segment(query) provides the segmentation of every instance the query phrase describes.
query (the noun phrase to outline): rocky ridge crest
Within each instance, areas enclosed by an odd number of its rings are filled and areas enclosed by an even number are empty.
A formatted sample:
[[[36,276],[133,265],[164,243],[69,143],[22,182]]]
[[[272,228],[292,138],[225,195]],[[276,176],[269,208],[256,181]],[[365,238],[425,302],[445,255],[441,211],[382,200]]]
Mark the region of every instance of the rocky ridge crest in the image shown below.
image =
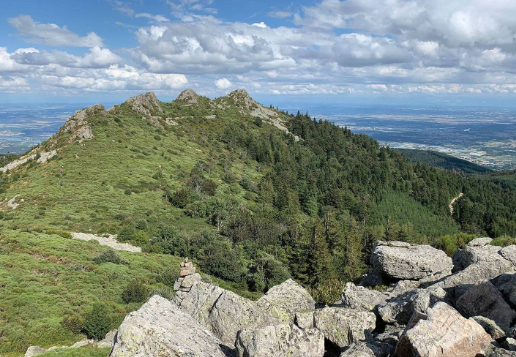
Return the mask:
[[[225,356],[254,357],[292,356],[389,357],[443,357],[516,356],[516,334],[514,297],[516,289],[516,266],[510,263],[486,269],[484,261],[478,261],[452,274],[453,260],[428,246],[418,246],[399,242],[380,243],[373,250],[371,260],[376,262],[374,271],[390,282],[388,291],[377,291],[349,282],[344,289],[342,300],[331,306],[317,307],[307,291],[290,279],[272,289],[255,303],[204,281],[198,273],[187,274],[177,287],[178,292],[172,303],[155,297],[137,312],[128,316],[119,329],[128,333],[122,339],[137,345],[173,345],[186,351],[186,346],[200,356],[211,356],[201,351],[215,348],[214,356],[221,351]],[[159,316],[179,313],[188,324],[163,330],[160,326],[164,323]],[[121,350],[122,342],[115,346],[111,356],[141,356],[127,348]],[[147,319],[154,321],[152,331],[143,331],[136,326],[149,326]],[[189,337],[183,348],[182,341],[186,329]],[[492,248],[486,247],[482,254],[494,254]],[[202,345],[192,349],[190,340]],[[464,252],[459,251],[455,254],[459,256]]]

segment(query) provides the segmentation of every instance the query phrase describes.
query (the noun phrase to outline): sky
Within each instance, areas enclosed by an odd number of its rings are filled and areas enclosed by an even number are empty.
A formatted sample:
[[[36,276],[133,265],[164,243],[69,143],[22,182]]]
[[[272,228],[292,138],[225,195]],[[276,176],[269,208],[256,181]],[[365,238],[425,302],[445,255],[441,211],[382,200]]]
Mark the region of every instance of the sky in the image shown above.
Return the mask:
[[[221,96],[237,88],[244,88],[254,97],[267,103],[384,103],[444,105],[485,105],[516,106],[516,1],[508,0],[241,0],[1,0],[0,23],[0,103],[121,101],[138,93],[153,91],[163,100],[170,100],[187,87],[211,98]]]

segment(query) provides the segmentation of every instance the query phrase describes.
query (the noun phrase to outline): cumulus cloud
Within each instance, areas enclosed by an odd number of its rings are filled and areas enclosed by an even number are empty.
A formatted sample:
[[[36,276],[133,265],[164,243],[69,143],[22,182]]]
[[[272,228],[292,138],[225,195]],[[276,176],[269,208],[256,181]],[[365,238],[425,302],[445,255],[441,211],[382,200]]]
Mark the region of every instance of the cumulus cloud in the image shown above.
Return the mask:
[[[216,81],[215,82],[216,87],[220,89],[227,89],[231,87],[232,85],[232,84],[228,79],[224,78],[220,79],[219,79]]]
[[[114,64],[119,64],[123,63],[123,59],[109,50],[110,49],[105,49],[95,46],[97,47],[90,48],[88,53],[83,56],[77,56],[61,51],[46,52],[31,48],[18,50],[11,55],[11,58],[19,64],[28,65],[35,65],[39,66],[53,64],[58,64],[65,67],[90,68],[104,68]]]
[[[41,24],[33,20],[30,16],[24,15],[8,19],[9,24],[15,28],[20,36],[27,42],[52,46],[94,47],[96,46],[103,47],[102,39],[93,32],[87,34],[86,36],[82,37],[62,26],[62,28],[55,24]]]
[[[90,48],[81,55],[30,47],[7,52],[7,48],[0,47],[0,74],[4,82],[24,80],[18,87],[65,88],[84,91],[163,90],[181,88],[186,84],[219,94],[229,88],[244,87],[270,94],[423,93],[514,93],[516,86],[516,23],[513,19],[516,12],[516,3],[512,0],[378,0],[323,0],[310,6],[270,11],[267,16],[279,19],[293,19],[295,26],[286,25],[275,27],[265,22],[248,23],[223,21],[216,17],[213,0],[168,0],[173,18],[133,10],[127,2],[111,1],[112,8],[127,15],[129,24],[121,24],[130,29],[137,42],[133,48],[109,49],[102,45],[102,40],[95,32],[83,37],[59,25],[36,23],[29,15],[8,19],[22,38],[31,43],[58,46],[81,46]],[[137,18],[150,19],[148,26],[137,26]]]

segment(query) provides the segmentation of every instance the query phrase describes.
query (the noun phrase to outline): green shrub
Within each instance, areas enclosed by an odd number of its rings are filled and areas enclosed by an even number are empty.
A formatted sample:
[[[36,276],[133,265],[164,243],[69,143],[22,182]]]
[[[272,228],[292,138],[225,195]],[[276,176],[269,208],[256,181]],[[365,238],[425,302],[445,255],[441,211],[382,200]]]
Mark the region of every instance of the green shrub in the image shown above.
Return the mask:
[[[144,230],[147,229],[147,221],[145,220],[141,220],[137,222],[136,227],[136,228],[140,230]]]
[[[143,302],[147,299],[149,295],[149,291],[145,285],[140,282],[135,280],[129,283],[123,291],[122,294],[122,300],[127,304],[135,302]]]
[[[439,238],[436,244],[437,248],[441,249],[446,252],[449,256],[453,255],[458,248],[464,248],[467,243],[476,238],[476,236],[471,234],[462,233],[458,233],[453,235],[446,235]]]
[[[207,273],[223,279],[235,282],[241,282],[243,277],[243,269],[240,256],[236,250],[231,247],[231,243],[226,240],[216,240],[205,246],[199,253],[199,264],[203,271]]]
[[[332,278],[322,282],[313,288],[308,290],[316,302],[322,305],[331,305],[340,300],[343,289],[345,285],[345,281],[337,278]]]
[[[192,194],[190,190],[183,188],[179,188],[181,189],[176,190],[176,192],[171,195],[169,201],[176,207],[181,208],[185,208],[192,200]]]
[[[202,184],[202,186],[201,191],[205,194],[212,196],[214,196],[218,185],[212,180],[204,180]]]
[[[499,246],[502,247],[506,247],[510,245],[516,244],[516,239],[509,237],[499,237],[492,240],[491,245]]]
[[[151,291],[150,296],[158,295],[164,298],[169,300],[173,299],[174,295],[175,295],[175,291],[171,288],[167,286],[165,287],[158,287],[152,290]]]
[[[262,252],[260,252],[257,258],[248,268],[250,274],[248,277],[248,283],[250,291],[258,291],[265,292],[275,285],[278,285],[291,277],[289,270],[279,261],[275,259],[272,255]]]
[[[89,312],[85,314],[83,323],[82,328],[82,332],[84,332],[88,338],[98,340],[103,339],[110,330],[112,326],[113,320],[109,310],[106,305],[99,303],[94,304]]]
[[[112,249],[108,249],[108,250],[103,251],[93,258],[93,261],[98,264],[107,263],[122,264],[126,263],[124,261],[117,252]]]
[[[160,282],[169,287],[173,287],[175,282],[179,277],[179,269],[166,269],[158,275],[157,281]]]
[[[124,194],[127,195],[131,195],[132,194],[131,190],[127,188],[127,189],[124,190]]]
[[[65,328],[75,334],[79,334],[82,331],[85,319],[81,316],[77,314],[72,314],[70,315],[66,315],[63,319],[61,323]]]

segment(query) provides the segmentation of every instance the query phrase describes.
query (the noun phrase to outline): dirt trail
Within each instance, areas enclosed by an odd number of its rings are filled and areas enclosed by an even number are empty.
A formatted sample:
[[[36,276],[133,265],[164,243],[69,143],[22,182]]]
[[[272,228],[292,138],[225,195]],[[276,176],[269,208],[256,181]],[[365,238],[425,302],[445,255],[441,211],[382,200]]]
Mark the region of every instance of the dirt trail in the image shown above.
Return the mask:
[[[453,207],[454,203],[465,194],[462,193],[462,191],[458,196],[452,199],[449,205],[450,214],[453,215],[454,210]]]

